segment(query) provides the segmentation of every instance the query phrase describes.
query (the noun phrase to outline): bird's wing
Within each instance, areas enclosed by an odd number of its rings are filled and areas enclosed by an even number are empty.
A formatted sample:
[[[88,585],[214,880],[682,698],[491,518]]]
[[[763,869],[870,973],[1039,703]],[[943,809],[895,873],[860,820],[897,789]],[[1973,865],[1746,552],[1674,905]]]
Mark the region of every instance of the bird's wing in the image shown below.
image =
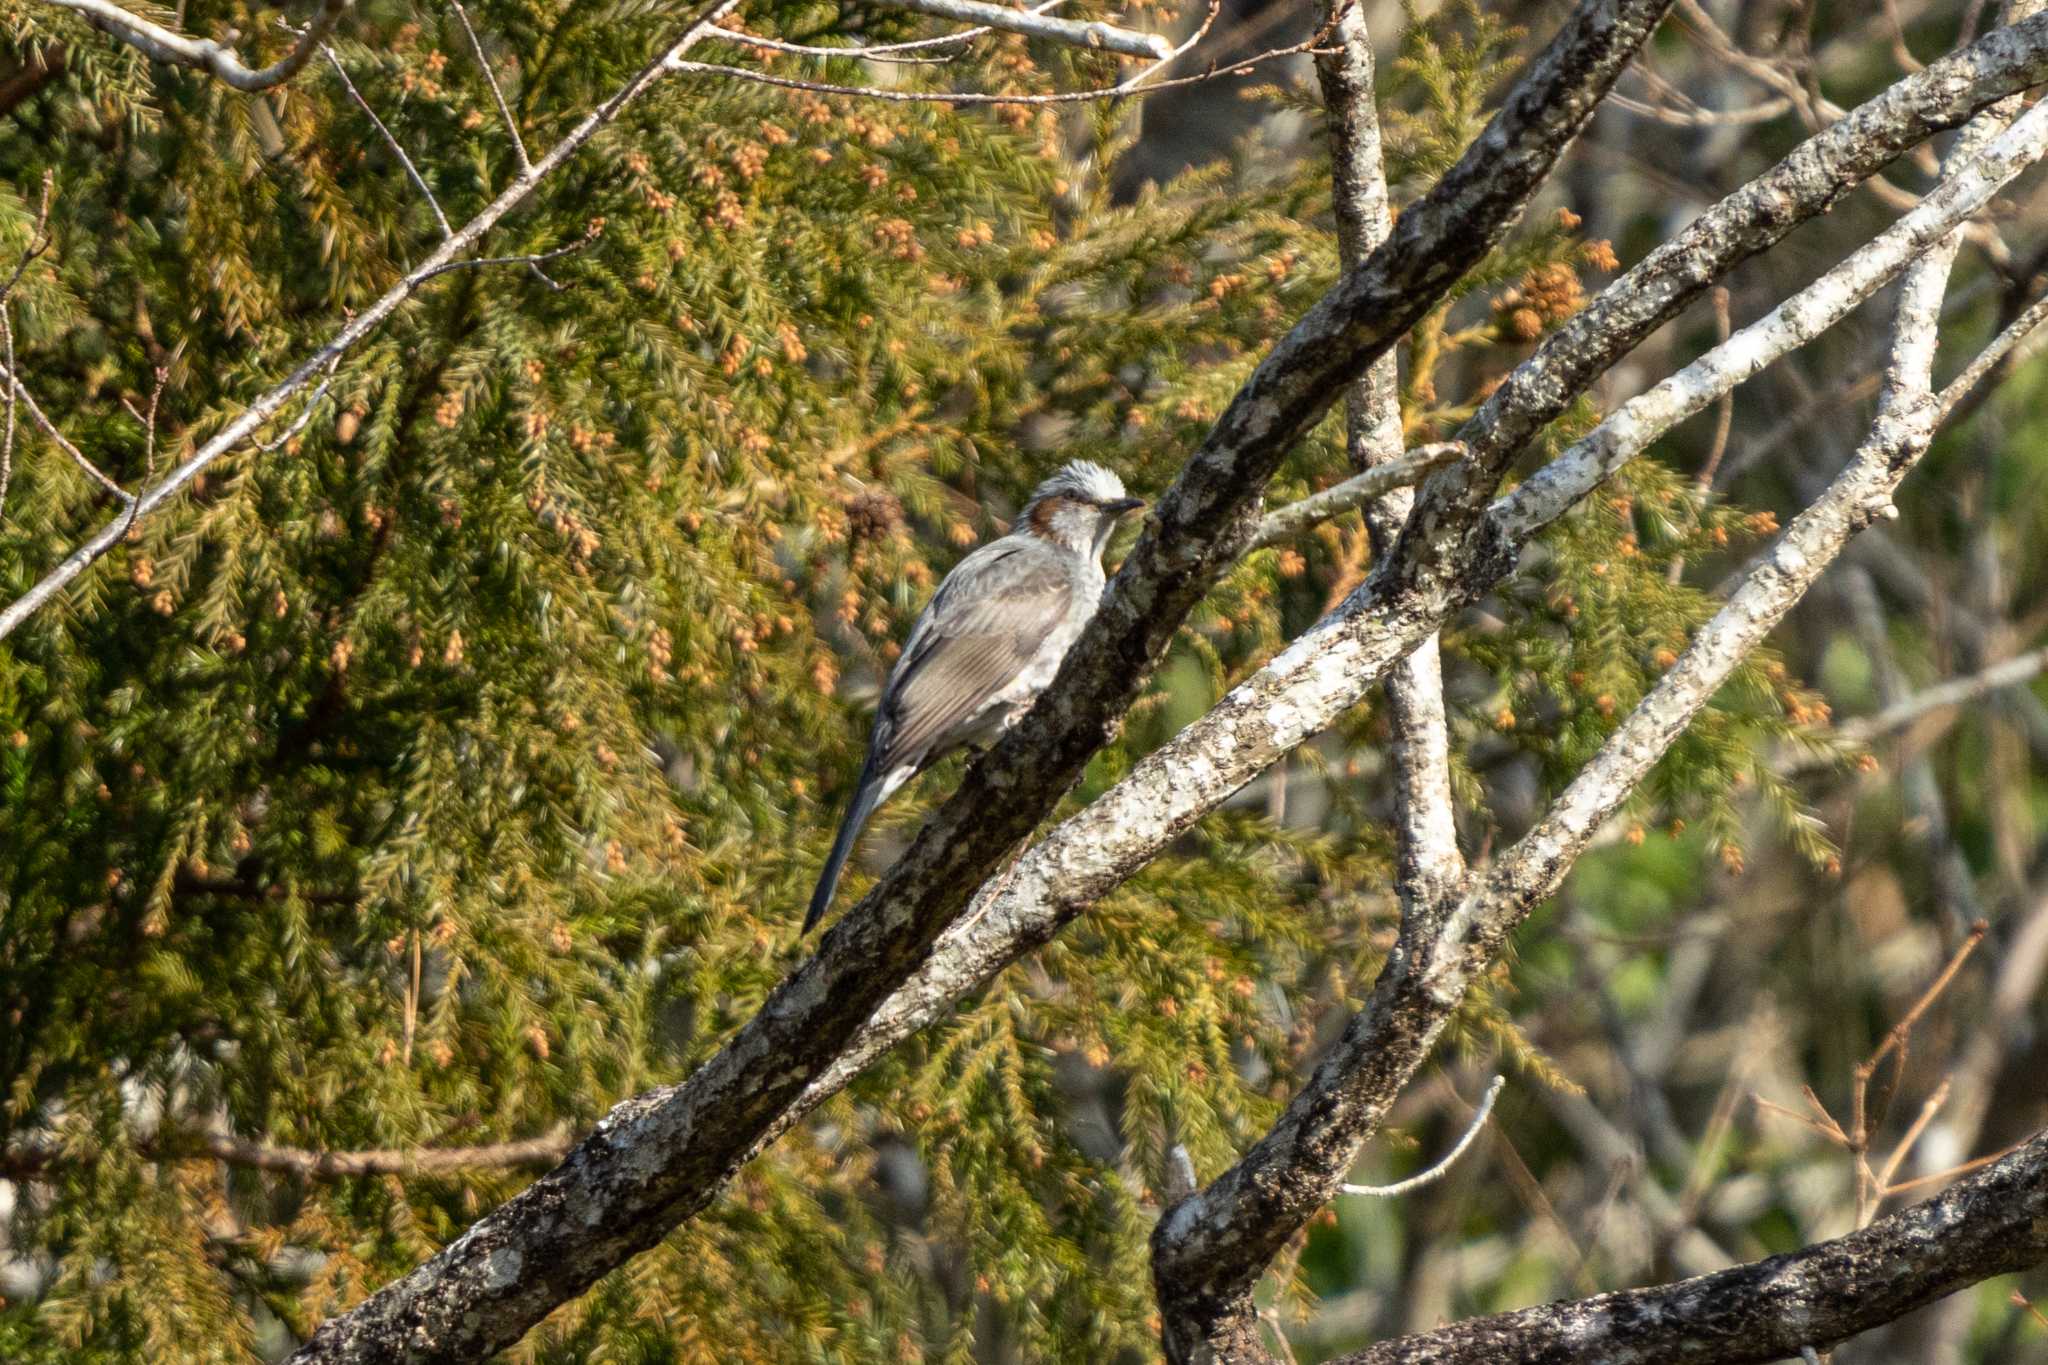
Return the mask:
[[[964,561],[950,574],[915,626],[882,702],[874,744],[881,772],[903,763],[922,764],[938,753],[938,747],[1023,671],[1070,607],[1070,576],[1056,559],[1033,548],[998,541]]]

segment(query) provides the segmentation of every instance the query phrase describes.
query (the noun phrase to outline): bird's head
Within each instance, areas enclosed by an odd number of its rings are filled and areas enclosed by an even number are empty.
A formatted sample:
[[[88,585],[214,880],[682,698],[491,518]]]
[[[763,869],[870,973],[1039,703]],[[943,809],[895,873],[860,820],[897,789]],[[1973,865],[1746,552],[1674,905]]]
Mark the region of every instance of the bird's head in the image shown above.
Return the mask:
[[[1019,516],[1015,529],[1097,558],[1122,520],[1145,506],[1144,500],[1128,497],[1117,474],[1090,461],[1072,461],[1041,483],[1034,491]]]

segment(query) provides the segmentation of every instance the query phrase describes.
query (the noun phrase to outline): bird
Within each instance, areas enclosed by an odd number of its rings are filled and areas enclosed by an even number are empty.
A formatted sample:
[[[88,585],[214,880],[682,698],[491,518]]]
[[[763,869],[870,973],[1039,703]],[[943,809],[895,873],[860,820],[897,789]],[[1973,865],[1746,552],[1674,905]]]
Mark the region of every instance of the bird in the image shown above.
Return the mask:
[[[801,934],[809,934],[827,911],[859,835],[878,807],[911,779],[957,748],[990,744],[1026,713],[1056,674],[1063,659],[1100,603],[1106,580],[1100,556],[1122,520],[1146,505],[1128,495],[1118,475],[1091,460],[1069,462],[1037,486],[1006,534],[968,554],[945,578],[914,624],[881,692],[863,767],[809,905]]]

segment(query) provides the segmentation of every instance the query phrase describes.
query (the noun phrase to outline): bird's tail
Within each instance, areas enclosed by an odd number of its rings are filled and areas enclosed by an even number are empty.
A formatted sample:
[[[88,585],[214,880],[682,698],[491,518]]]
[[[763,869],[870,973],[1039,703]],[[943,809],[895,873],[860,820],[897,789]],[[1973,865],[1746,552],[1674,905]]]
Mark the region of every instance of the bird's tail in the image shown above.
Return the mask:
[[[818,923],[832,903],[845,864],[852,852],[859,835],[877,807],[888,793],[883,773],[865,767],[853,799],[843,819],[813,895],[801,933],[806,936]]]

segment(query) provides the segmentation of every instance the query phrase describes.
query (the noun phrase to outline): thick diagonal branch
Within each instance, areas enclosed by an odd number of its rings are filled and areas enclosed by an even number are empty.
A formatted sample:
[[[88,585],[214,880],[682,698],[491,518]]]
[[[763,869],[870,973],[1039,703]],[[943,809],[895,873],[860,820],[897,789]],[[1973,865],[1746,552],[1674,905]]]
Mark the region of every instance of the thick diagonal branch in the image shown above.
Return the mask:
[[[1085,909],[1134,874],[1209,811],[1364,696],[1398,660],[1459,604],[1485,593],[1511,568],[1522,543],[1500,534],[1501,552],[1431,595],[1391,577],[1368,583],[1178,735],[1137,763],[1123,781],[1041,839],[1000,878],[981,888],[967,911],[948,927],[926,964],[882,1006],[792,1109],[756,1139],[756,1151],[902,1039],[942,1016],[956,999],[987,984],[1000,970],[1050,940]],[[1960,108],[1972,111],[2048,75],[2048,25],[2033,23],[2015,47],[2011,30],[1990,35],[1984,47],[1937,64],[1878,97],[1897,122],[1877,135],[1895,142]],[[1711,227],[1696,247],[1705,259],[1684,266],[1687,276],[1710,279],[1752,253],[1756,206],[1766,205],[1777,236],[1839,198],[1841,186],[1798,168],[1841,163],[1833,128],[1699,219]],[[1519,380],[1529,392],[1553,394],[1577,380],[1576,363],[1567,357],[1556,375]],[[1959,70],[1982,82],[1958,91],[1950,82]],[[1527,365],[1550,365],[1542,350]],[[1632,275],[1612,288],[1632,287]]]
[[[1211,1186],[1174,1207],[1154,1231],[1154,1265],[1166,1321],[1201,1323],[1204,1342],[1244,1340],[1251,1334],[1250,1288],[1279,1244],[1336,1191],[1358,1150],[1427,1056],[1475,974],[1491,963],[1514,927],[1558,886],[1600,826],[1616,811],[1738,665],[1807,591],[1855,533],[1884,513],[1899,483],[1928,446],[1939,410],[1924,382],[1940,292],[1921,272],[1903,293],[1895,375],[1870,436],[1843,473],[1750,568],[1726,604],[1537,823],[1438,920],[1409,918],[1370,998],[1271,1132]],[[2042,104],[1975,156],[1975,139],[1960,139],[1963,164],[1944,186],[1981,183],[1983,197],[2048,150],[2048,104]],[[1958,193],[1948,208],[1965,211],[1974,200]],[[1942,225],[1937,243],[1959,224],[1959,216]]]
[[[300,1361],[471,1360],[514,1341],[550,1310],[661,1237],[702,1206],[863,1030],[875,1008],[912,975],[968,899],[1062,796],[1129,703],[1189,610],[1239,555],[1254,526],[1260,494],[1280,460],[1358,375],[1504,235],[1670,0],[1585,0],[1548,48],[1529,64],[1487,131],[1427,197],[1407,211],[1386,243],[1317,304],[1261,364],[1159,505],[1096,616],[1044,700],[983,759],[880,884],[826,936],[818,955],[781,986],[733,1040],[684,1083],[619,1105],[558,1169],[488,1216],[426,1265],[320,1330]]]
[[[1967,1286],[2048,1261],[2048,1131],[1986,1168],[1961,1180],[1934,1199],[1888,1216],[1853,1234],[1784,1255],[1667,1285],[1634,1289],[1468,1320],[1427,1333],[1390,1340],[1340,1359],[1332,1365],[1536,1365],[1540,1362],[1598,1360],[1607,1365],[1747,1365],[1796,1357],[1808,1346],[1822,1349],[1898,1318]]]

